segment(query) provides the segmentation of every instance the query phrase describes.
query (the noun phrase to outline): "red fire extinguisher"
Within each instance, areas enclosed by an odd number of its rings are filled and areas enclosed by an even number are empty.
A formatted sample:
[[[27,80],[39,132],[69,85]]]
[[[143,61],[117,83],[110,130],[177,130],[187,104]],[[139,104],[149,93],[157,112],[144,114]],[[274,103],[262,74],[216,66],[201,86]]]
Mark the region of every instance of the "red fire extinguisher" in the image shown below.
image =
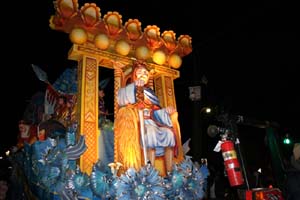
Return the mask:
[[[231,186],[236,186],[244,184],[244,178],[243,180],[242,170],[239,163],[236,152],[234,147],[234,143],[230,140],[226,140],[222,142],[221,147],[222,154],[224,161],[225,169]]]

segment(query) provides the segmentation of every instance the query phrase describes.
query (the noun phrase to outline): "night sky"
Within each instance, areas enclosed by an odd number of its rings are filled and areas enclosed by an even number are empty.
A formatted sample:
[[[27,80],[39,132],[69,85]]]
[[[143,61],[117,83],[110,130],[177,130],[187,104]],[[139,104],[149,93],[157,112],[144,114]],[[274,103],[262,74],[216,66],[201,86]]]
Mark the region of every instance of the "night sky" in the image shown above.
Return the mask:
[[[180,69],[181,77],[175,81],[175,90],[180,120],[184,134],[183,138],[188,138],[193,125],[199,120],[192,117],[195,108],[189,98],[188,87],[199,85],[202,75],[206,76],[208,83],[204,88],[202,107],[206,104],[221,107],[231,113],[246,116],[253,119],[273,121],[278,122],[283,130],[300,135],[299,121],[300,101],[298,93],[299,87],[299,76],[296,70],[299,66],[299,32],[295,32],[299,24],[296,6],[278,1],[254,1],[241,3],[220,1],[198,1],[186,0],[179,3],[172,1],[143,1],[105,0],[94,2],[100,7],[102,17],[109,11],[118,11],[123,17],[123,24],[130,18],[138,18],[142,23],[142,29],[149,25],[158,25],[161,33],[166,30],[173,30],[178,38],[182,34],[189,34],[192,38],[193,52],[184,58]],[[3,102],[2,119],[6,127],[2,133],[1,146],[10,146],[14,144],[17,132],[17,123],[21,118],[27,102],[34,93],[45,89],[45,84],[38,80],[32,70],[31,64],[35,64],[41,67],[48,74],[50,82],[55,80],[66,68],[75,66],[74,61],[67,60],[67,53],[71,46],[67,34],[51,30],[48,22],[54,11],[52,1],[48,0],[38,1],[29,1],[15,2],[16,5],[5,5],[8,13],[2,13],[2,40],[2,59],[2,76],[1,83],[3,90],[2,98]],[[84,1],[79,1],[81,7]]]

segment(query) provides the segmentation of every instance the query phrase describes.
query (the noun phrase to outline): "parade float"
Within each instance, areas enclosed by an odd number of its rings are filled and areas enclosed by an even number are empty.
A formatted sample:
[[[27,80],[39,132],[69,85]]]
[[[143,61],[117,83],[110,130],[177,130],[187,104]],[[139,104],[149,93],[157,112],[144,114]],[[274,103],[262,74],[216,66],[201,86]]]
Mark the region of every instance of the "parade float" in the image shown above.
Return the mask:
[[[39,79],[47,84],[46,92],[33,100],[25,115],[32,123],[27,125],[32,127],[36,126],[36,141],[27,142],[23,140],[23,144],[18,144],[18,151],[12,155],[16,169],[13,175],[26,182],[25,193],[29,198],[42,199],[202,199],[205,195],[206,180],[208,173],[206,165],[200,165],[188,156],[181,139],[181,135],[177,111],[170,119],[176,143],[176,156],[172,157],[172,169],[167,171],[166,160],[161,156],[157,156],[149,163],[143,141],[145,129],[143,114],[138,116],[140,106],[123,111],[118,103],[118,91],[132,82],[132,75],[136,63],[142,63],[149,68],[149,81],[148,86],[154,91],[162,108],[171,107],[176,108],[175,90],[173,81],[180,76],[178,69],[181,67],[183,57],[191,53],[191,37],[187,35],[182,35],[177,38],[175,32],[168,30],[160,34],[160,28],[155,25],[146,26],[142,32],[141,22],[137,19],[130,19],[123,24],[122,15],[115,11],[106,13],[102,19],[100,9],[95,3],[86,3],[80,8],[76,0],[58,0],[54,2],[55,13],[50,19],[50,27],[54,30],[64,32],[69,35],[72,45],[68,54],[68,59],[77,61],[77,66],[66,70],[53,84],[47,80],[47,73],[37,66],[33,65],[33,69]],[[114,121],[106,120],[99,124],[99,86],[103,85],[101,74],[103,68],[113,70],[113,89],[114,103]],[[135,123],[127,123],[135,115]],[[135,144],[134,152],[129,144]]]

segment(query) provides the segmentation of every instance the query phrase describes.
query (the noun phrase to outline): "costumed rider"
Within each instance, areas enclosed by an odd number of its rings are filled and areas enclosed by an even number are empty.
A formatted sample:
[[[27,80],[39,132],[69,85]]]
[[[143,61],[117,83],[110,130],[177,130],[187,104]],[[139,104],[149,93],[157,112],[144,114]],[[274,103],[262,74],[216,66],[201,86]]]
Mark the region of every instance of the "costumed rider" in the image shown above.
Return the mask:
[[[20,120],[18,124],[19,131],[17,144],[17,148],[19,149],[23,147],[25,142],[29,144],[33,144],[37,139],[37,126],[30,124],[32,123],[27,122],[24,120]]]
[[[99,116],[98,118],[99,122],[99,127],[103,127],[102,126],[106,121],[106,116],[108,115],[108,111],[105,106],[105,102],[104,97],[105,96],[104,87],[103,89],[100,85],[98,93],[98,108],[99,112],[98,110]]]

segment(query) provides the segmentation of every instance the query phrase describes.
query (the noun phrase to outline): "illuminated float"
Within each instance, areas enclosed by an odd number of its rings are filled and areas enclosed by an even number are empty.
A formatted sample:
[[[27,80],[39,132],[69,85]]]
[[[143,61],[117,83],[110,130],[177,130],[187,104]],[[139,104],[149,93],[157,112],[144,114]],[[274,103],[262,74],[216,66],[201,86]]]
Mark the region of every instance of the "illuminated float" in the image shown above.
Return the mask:
[[[50,19],[50,27],[54,30],[67,33],[73,44],[68,54],[68,59],[77,61],[78,65],[71,73],[77,77],[75,90],[70,93],[61,91],[52,85],[46,92],[45,104],[49,105],[54,96],[64,95],[76,101],[72,109],[74,120],[67,123],[62,123],[65,127],[64,137],[58,137],[59,133],[42,141],[38,141],[32,145],[26,144],[23,151],[27,155],[32,154],[26,164],[22,163],[33,194],[36,198],[51,199],[200,199],[204,197],[205,188],[208,171],[205,165],[200,166],[193,162],[191,158],[185,154],[181,139],[180,127],[177,120],[177,115],[172,118],[173,127],[176,131],[177,156],[173,159],[173,170],[167,173],[164,161],[160,156],[156,157],[153,165],[143,158],[142,148],[140,149],[141,159],[130,164],[122,163],[120,145],[126,145],[124,141],[115,136],[113,148],[114,158],[113,162],[103,161],[103,141],[99,138],[110,131],[119,130],[111,135],[122,134],[122,129],[115,127],[99,127],[98,116],[98,97],[99,79],[101,79],[101,69],[106,68],[113,70],[114,74],[114,117],[118,116],[119,108],[117,98],[119,89],[130,83],[135,62],[143,62],[151,68],[150,74],[149,87],[153,89],[162,107],[176,106],[173,80],[179,77],[179,69],[182,63],[182,58],[192,52],[191,37],[187,35],[180,35],[177,40],[174,31],[165,31],[160,35],[160,28],[155,25],[147,26],[142,32],[141,23],[138,19],[129,19],[123,26],[122,15],[115,11],[106,13],[102,19],[100,9],[95,3],[85,3],[80,9],[77,0],[58,0],[54,2],[56,12]],[[39,77],[43,77],[44,72],[35,67],[35,71]],[[66,76],[61,79],[68,79],[72,76]],[[39,124],[44,124],[44,118]],[[73,80],[70,84],[75,85]]]

